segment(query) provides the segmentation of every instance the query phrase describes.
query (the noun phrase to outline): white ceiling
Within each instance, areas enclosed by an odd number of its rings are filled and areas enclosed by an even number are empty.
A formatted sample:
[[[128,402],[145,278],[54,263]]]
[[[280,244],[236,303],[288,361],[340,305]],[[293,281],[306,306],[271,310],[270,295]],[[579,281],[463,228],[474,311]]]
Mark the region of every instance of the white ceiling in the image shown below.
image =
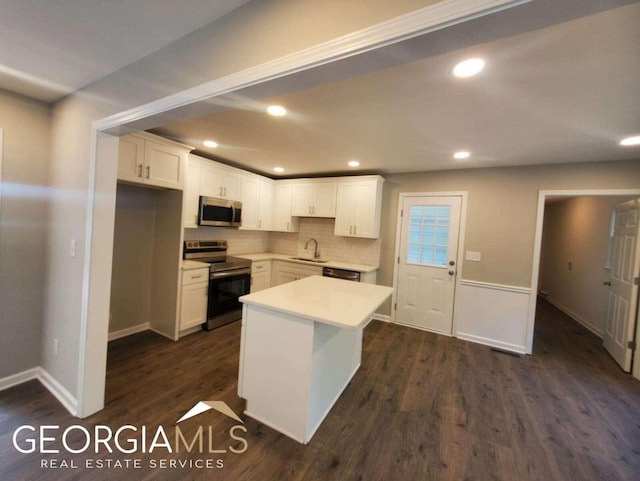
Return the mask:
[[[273,166],[285,167],[284,176],[314,175],[347,171],[346,162],[352,159],[360,160],[362,170],[385,173],[496,166],[640,159],[639,149],[618,147],[619,138],[640,132],[640,3],[635,3],[597,14],[350,78],[264,99],[251,98],[250,93],[239,92],[218,102],[217,111],[204,117],[163,126],[159,131],[199,148],[201,152],[271,176]],[[487,62],[486,70],[474,79],[454,79],[449,73],[456,62],[470,56],[482,56]],[[269,102],[285,105],[291,115],[283,118],[271,118],[260,110]],[[452,153],[459,149],[471,150],[471,158],[463,161],[453,160]],[[201,146],[201,140],[215,139],[221,145],[215,150]],[[221,109],[219,105],[231,101],[234,107]]]
[[[137,0],[129,1],[95,0],[0,0],[0,88],[50,102],[92,83],[119,69],[204,26],[244,4],[250,0]]]

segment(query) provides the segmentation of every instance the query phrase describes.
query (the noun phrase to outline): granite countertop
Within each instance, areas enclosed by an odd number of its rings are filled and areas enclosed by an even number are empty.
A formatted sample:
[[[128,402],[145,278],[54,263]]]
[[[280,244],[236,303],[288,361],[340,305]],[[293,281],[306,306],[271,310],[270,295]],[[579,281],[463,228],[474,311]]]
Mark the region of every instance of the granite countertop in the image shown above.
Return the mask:
[[[258,253],[256,254],[244,254],[235,256],[255,261],[272,260],[279,260],[307,265],[312,265],[322,267],[329,267],[354,271],[365,273],[378,270],[378,266],[371,265],[355,264],[337,261],[328,260],[327,262],[317,262],[294,259],[295,256],[283,254],[267,253]]]
[[[319,276],[312,276],[240,297],[240,301],[249,305],[253,305],[343,328],[356,329],[362,326],[382,303],[391,296],[393,289],[390,287]]]

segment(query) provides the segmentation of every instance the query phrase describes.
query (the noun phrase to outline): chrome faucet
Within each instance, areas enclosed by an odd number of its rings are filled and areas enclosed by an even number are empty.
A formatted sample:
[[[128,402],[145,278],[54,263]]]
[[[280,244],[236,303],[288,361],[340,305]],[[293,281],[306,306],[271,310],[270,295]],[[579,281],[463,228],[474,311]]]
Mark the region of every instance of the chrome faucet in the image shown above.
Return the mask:
[[[309,244],[312,240],[315,244],[314,257],[314,259],[318,259],[320,256],[320,254],[318,248],[318,243],[316,239],[312,238],[311,238],[305,242],[305,250],[307,250]]]

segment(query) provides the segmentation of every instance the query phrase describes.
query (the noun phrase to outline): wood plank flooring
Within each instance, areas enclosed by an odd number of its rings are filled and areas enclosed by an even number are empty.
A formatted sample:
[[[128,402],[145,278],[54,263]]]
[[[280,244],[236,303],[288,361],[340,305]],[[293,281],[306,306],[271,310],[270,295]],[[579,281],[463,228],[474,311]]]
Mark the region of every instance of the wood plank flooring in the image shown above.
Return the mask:
[[[149,332],[112,342],[109,347],[106,409],[83,421],[71,417],[37,381],[30,382],[0,393],[0,480],[202,480],[206,479],[262,481],[299,480],[474,480],[554,480],[640,480],[640,382],[622,372],[601,346],[601,340],[543,301],[539,305],[533,356],[512,356],[471,343],[375,321],[365,330],[362,366],[310,443],[305,447],[243,415],[248,449],[242,454],[168,453],[161,449],[151,454],[110,454],[102,446],[99,453],[69,454],[20,454],[12,446],[13,431],[21,424],[70,426],[77,423],[91,429],[98,424],[147,426],[152,434],[160,424],[172,433],[177,419],[200,400],[223,400],[237,413],[242,413],[243,403],[236,395],[240,326],[238,322],[214,331],[195,334],[175,343]],[[212,425],[214,446],[232,445],[227,432],[236,422],[220,414],[204,414],[197,423]],[[150,468],[149,463],[160,458],[186,461],[207,458],[223,459],[224,468]],[[85,468],[86,457],[96,460],[139,458],[143,468]],[[41,459],[66,459],[78,468],[40,468]],[[82,437],[70,436],[70,443],[77,447],[82,443]],[[60,442],[49,442],[48,448],[60,447]]]

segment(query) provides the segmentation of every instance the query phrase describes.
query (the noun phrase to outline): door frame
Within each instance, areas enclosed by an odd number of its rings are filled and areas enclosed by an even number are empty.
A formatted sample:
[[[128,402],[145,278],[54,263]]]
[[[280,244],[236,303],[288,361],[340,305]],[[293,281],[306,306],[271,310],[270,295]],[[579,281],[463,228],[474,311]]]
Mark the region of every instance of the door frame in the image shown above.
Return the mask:
[[[578,189],[574,190],[539,190],[533,254],[531,276],[529,306],[525,344],[527,354],[531,354],[533,345],[537,297],[541,254],[543,224],[545,208],[545,204],[547,197],[594,197],[599,196],[603,197],[620,196],[635,196],[640,197],[640,189]],[[632,373],[635,378],[640,379],[640,348],[635,350],[633,364],[633,371]],[[640,329],[636,329],[636,344],[640,347]],[[638,309],[636,322],[640,322],[640,309]]]
[[[452,326],[451,335],[457,338],[457,326],[455,313],[457,298],[456,294],[458,291],[462,277],[464,245],[466,230],[467,208],[467,203],[468,191],[449,191],[447,192],[423,192],[399,193],[396,220],[396,231],[394,257],[393,290],[391,304],[391,314],[390,319],[392,323],[396,323],[396,308],[398,279],[400,248],[402,228],[402,220],[401,213],[405,199],[413,197],[461,197],[461,202],[460,221],[458,239],[458,248],[456,262],[457,267],[452,310],[453,308]]]

